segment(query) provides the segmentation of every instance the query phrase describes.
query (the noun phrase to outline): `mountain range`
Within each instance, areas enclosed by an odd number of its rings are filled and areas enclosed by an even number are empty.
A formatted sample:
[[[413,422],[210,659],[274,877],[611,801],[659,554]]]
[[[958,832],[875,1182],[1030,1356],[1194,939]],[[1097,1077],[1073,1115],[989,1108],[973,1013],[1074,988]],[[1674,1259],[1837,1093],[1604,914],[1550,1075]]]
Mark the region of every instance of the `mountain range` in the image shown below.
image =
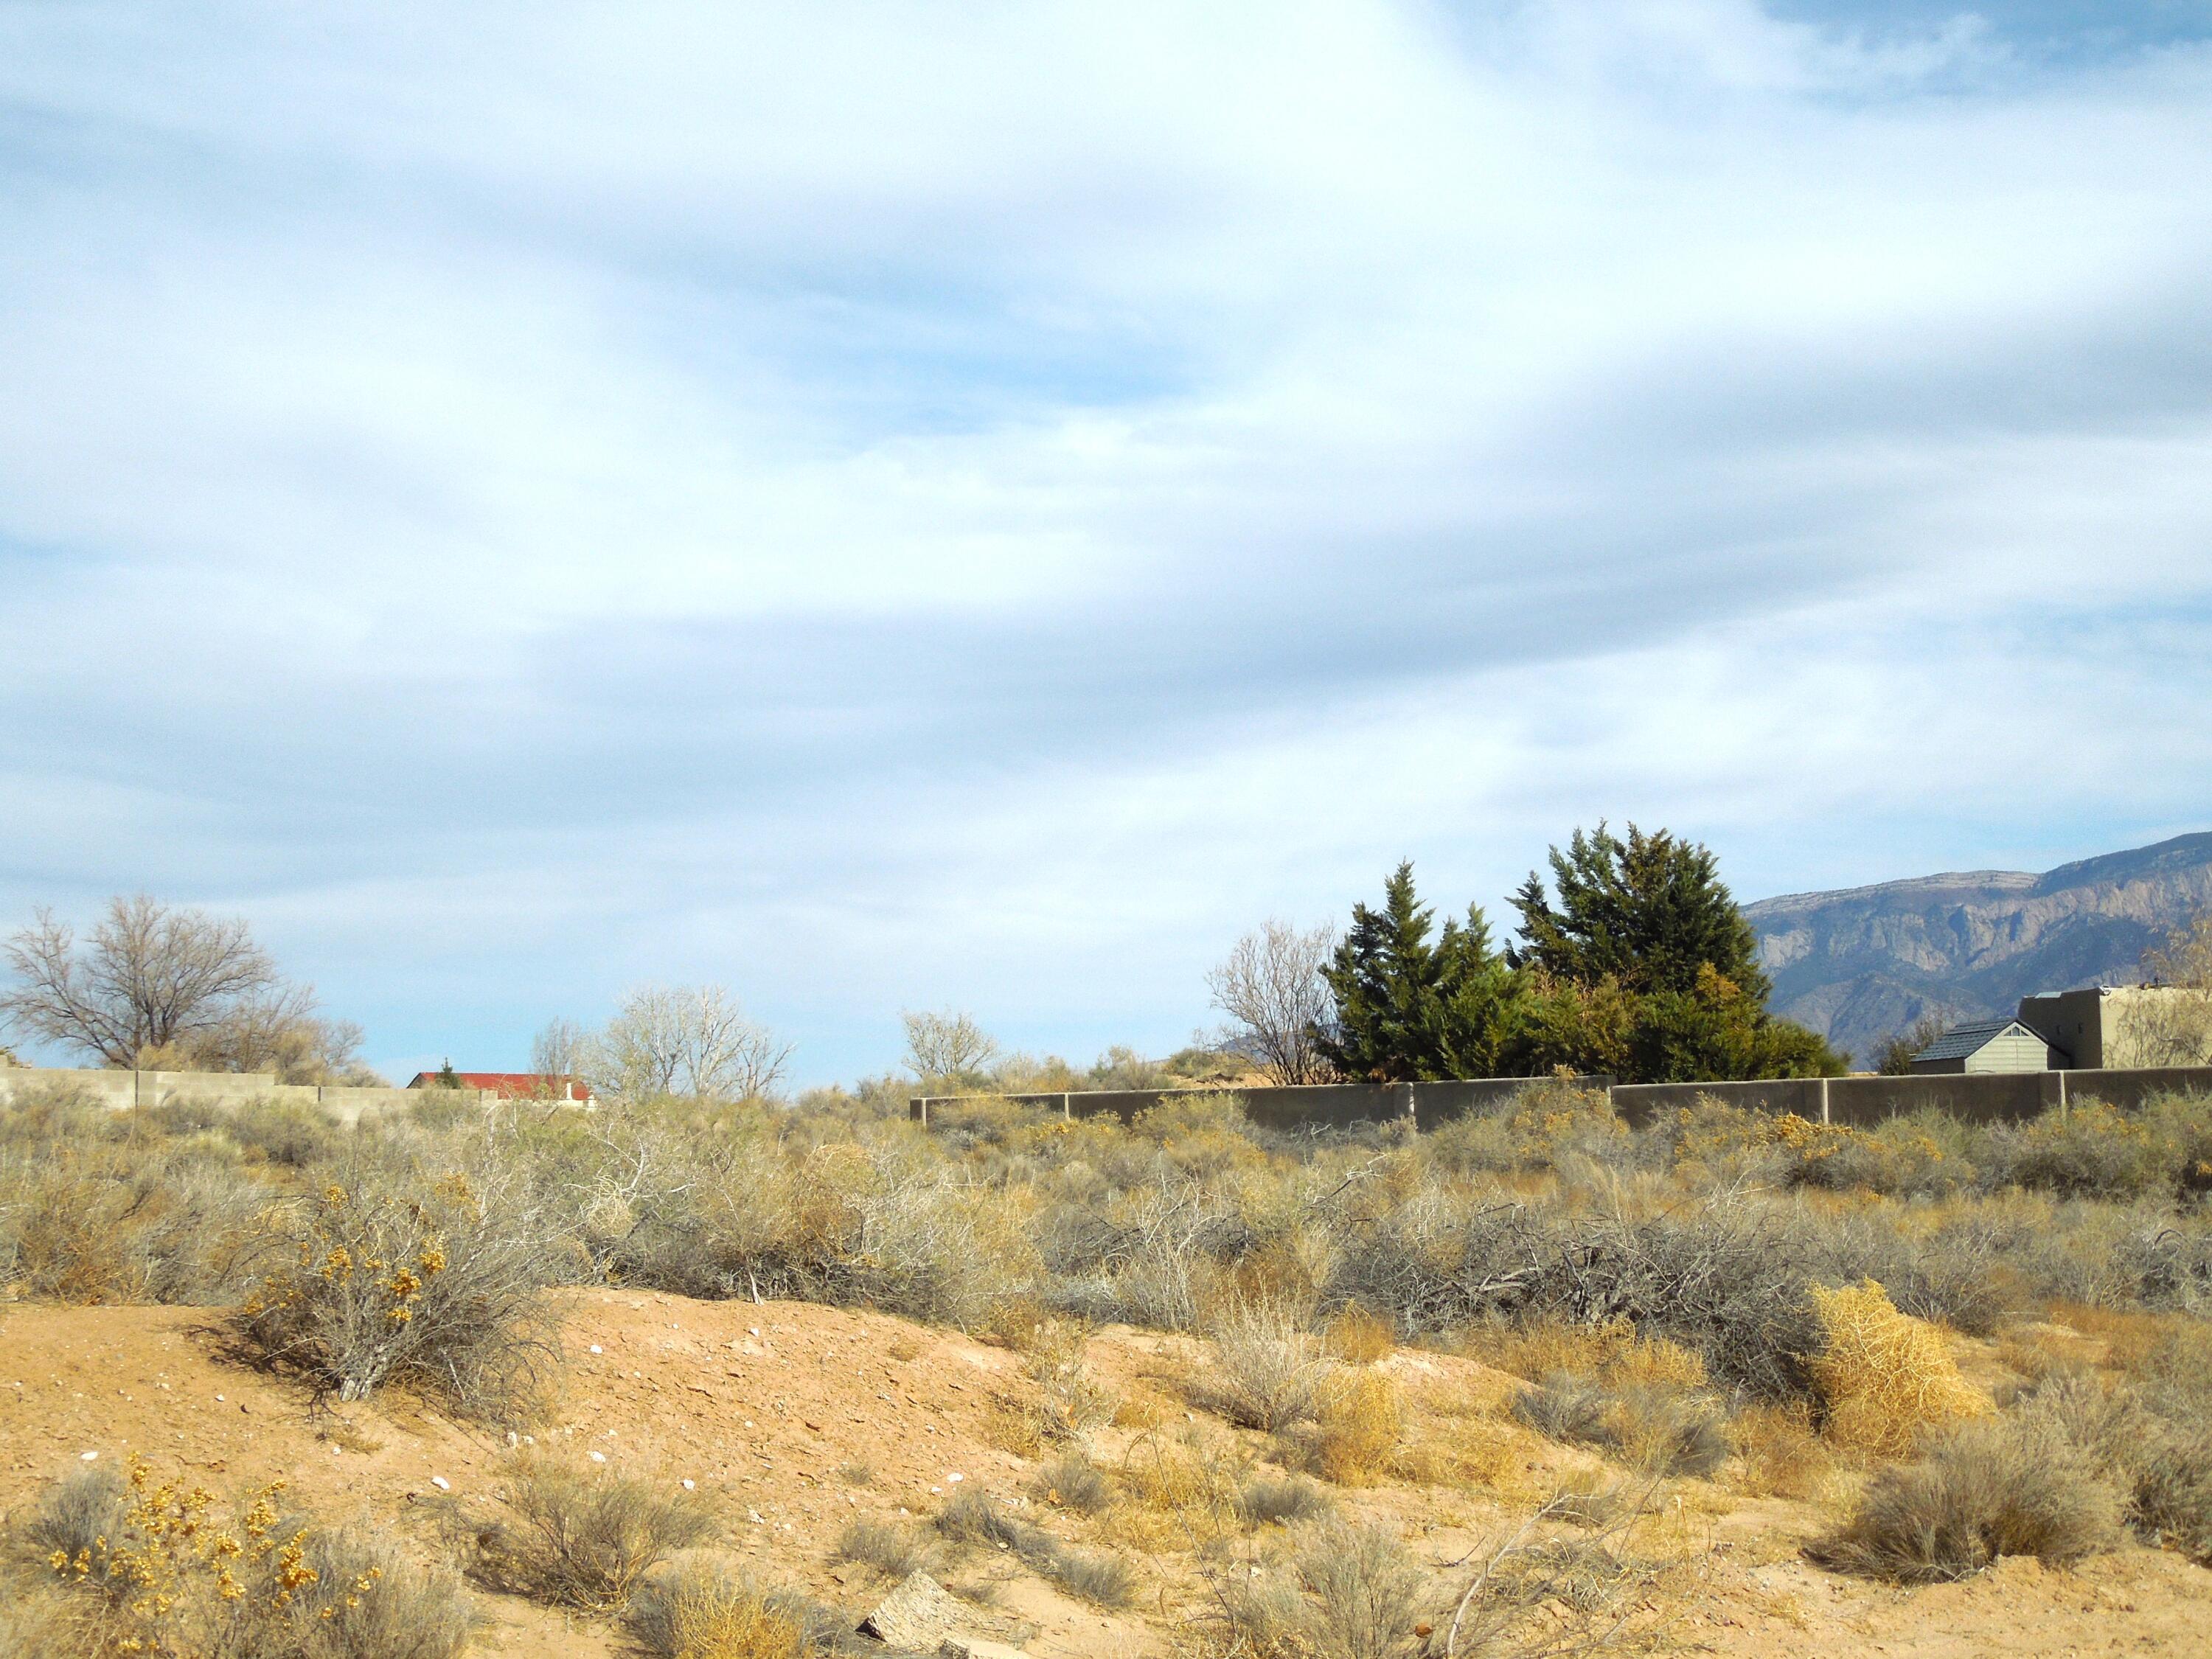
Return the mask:
[[[2091,985],[2135,983],[2142,955],[2200,911],[2212,908],[2212,833],[2200,833],[2069,864],[2044,873],[1994,871],[1937,874],[1854,889],[1773,897],[1743,907],[1774,984],[1774,1010],[1820,1032],[1862,1066],[1874,1066],[1883,1043],[1930,1013],[1948,1021],[2011,1013],[2024,994]]]

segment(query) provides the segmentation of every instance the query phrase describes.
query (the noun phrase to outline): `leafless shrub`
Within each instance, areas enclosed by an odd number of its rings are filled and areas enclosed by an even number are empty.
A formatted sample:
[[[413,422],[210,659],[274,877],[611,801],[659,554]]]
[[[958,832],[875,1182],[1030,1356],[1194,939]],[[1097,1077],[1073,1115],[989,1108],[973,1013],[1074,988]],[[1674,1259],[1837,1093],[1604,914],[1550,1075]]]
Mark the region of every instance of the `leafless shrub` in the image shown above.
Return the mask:
[[[499,1511],[481,1515],[462,1512],[456,1517],[475,1540],[474,1572],[494,1587],[553,1605],[602,1612],[621,1607],[651,1569],[680,1552],[703,1543],[716,1531],[713,1517],[696,1496],[668,1484],[608,1468],[576,1466],[541,1453],[526,1452],[512,1457],[501,1475]]]
[[[1125,1606],[1134,1592],[1134,1572],[1120,1558],[1069,1549],[1042,1529],[1008,1515],[981,1492],[969,1488],[948,1501],[936,1520],[941,1534],[955,1541],[993,1546],[1012,1551],[1036,1571],[1072,1594],[1108,1607]]]
[[[1030,1492],[1041,1501],[1081,1515],[1093,1515],[1105,1509],[1114,1498],[1113,1485],[1106,1474],[1082,1455],[1072,1452],[1064,1454],[1040,1468],[1030,1484]]]
[[[1294,1475],[1280,1479],[1261,1475],[1246,1480],[1237,1492],[1237,1504],[1239,1515],[1248,1525],[1290,1524],[1316,1521],[1333,1516],[1336,1508],[1334,1499],[1315,1481]]]
[[[1281,1302],[1238,1299],[1225,1308],[1214,1326],[1215,1354],[1190,1380],[1194,1399],[1241,1426],[1273,1432],[1316,1419],[1322,1408],[1334,1367],[1316,1339]]]
[[[2113,1546],[2119,1534],[2120,1498],[2084,1451],[2045,1423],[2010,1423],[1969,1425],[1918,1462],[1878,1470],[1845,1525],[1808,1551],[1824,1565],[1902,1583],[1921,1583],[1966,1577],[1985,1568],[2001,1555],[2033,1555],[2051,1565],[2066,1565]]]
[[[1413,1651],[1425,1583],[1425,1577],[1392,1533],[1379,1525],[1355,1526],[1334,1522],[1320,1524],[1302,1540],[1296,1559],[1298,1574],[1316,1605],[1305,1622],[1305,1633],[1315,1651],[1331,1659],[1396,1659]]]
[[[340,1166],[313,1202],[293,1219],[294,1261],[261,1278],[240,1310],[235,1327],[244,1346],[267,1364],[298,1374],[348,1400],[361,1400],[392,1382],[421,1388],[475,1415],[501,1420],[522,1407],[539,1386],[556,1356],[542,1289],[556,1277],[555,1251],[537,1215],[504,1185],[486,1192],[458,1172],[431,1182],[360,1158]]]
[[[933,1542],[916,1528],[856,1519],[843,1528],[834,1547],[835,1559],[867,1566],[890,1577],[902,1579],[915,1571],[928,1570],[934,1563],[937,1553]]]

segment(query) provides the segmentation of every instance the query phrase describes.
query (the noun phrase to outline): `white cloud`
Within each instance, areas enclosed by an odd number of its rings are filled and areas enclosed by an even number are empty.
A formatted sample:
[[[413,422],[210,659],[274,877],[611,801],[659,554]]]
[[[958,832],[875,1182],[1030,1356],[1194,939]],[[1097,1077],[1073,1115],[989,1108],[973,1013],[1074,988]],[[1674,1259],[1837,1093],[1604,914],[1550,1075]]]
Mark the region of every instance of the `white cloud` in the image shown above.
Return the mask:
[[[2212,62],[2198,46],[2057,67],[1955,18],[1776,21],[1749,3],[854,6],[399,9],[337,18],[284,8],[18,7],[0,30],[0,570],[21,648],[0,663],[0,769],[15,786],[0,897],[15,907],[143,884],[250,908],[389,1051],[518,1053],[530,1024],[648,975],[726,977],[800,1031],[810,1076],[886,1060],[896,1006],[965,1000],[1026,1042],[1175,1041],[1202,1014],[1198,969],[1246,920],[1335,910],[1409,852],[1450,896],[1492,900],[1576,821],[1638,815],[1710,836],[1747,891],[2103,847],[2189,821],[2212,605],[2203,301]]]

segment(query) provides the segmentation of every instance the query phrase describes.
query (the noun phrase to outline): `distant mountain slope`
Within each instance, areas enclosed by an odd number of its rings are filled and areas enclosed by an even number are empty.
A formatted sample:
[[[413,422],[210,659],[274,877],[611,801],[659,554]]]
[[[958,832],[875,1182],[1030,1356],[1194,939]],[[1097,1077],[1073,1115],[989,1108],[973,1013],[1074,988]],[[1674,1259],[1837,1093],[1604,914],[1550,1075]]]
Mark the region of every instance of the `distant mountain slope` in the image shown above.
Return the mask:
[[[2212,908],[2212,832],[2065,865],[2044,874],[1989,872],[1942,874],[1844,890],[1779,896],[1745,907],[1774,984],[1776,1010],[1823,1033],[1863,1066],[1871,1065],[1881,1044],[1929,1011],[1969,1018],[2012,1012],[2021,995],[2041,990],[2134,981],[2142,954],[2200,909]]]

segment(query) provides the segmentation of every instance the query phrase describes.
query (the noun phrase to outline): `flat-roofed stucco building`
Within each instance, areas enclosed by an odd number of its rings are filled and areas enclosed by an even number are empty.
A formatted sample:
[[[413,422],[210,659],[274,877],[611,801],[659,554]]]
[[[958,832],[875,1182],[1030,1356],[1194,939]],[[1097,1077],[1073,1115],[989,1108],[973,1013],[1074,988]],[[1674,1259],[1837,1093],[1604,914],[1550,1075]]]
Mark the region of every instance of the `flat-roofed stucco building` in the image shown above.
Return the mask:
[[[2019,1005],[2018,1019],[2042,1036],[2063,1056],[2055,1064],[2070,1069],[2117,1069],[2212,1064],[2212,992],[2190,986],[2094,987],[2026,996]]]

